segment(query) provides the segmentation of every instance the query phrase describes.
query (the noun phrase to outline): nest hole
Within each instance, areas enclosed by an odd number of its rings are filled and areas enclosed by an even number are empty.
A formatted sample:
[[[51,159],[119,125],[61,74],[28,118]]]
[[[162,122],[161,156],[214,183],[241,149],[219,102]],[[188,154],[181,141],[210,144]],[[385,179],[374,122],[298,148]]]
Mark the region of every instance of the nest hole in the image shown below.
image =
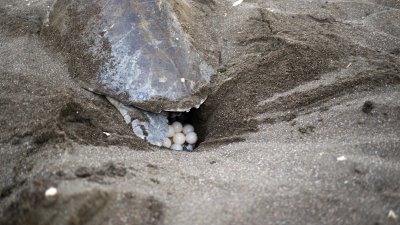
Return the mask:
[[[206,141],[207,131],[207,119],[203,115],[202,105],[198,108],[193,108],[188,112],[170,112],[168,119],[169,120],[169,124],[171,124],[176,121],[180,122],[184,125],[186,124],[190,124],[194,127],[194,131],[195,131],[198,137],[198,139],[194,147],[194,149],[198,147],[202,142]]]

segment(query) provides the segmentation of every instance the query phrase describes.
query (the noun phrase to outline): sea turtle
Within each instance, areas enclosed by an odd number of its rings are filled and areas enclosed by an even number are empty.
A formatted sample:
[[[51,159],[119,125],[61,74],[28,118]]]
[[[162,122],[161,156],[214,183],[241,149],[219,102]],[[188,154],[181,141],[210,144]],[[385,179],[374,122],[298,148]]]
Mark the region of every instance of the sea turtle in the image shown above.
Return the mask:
[[[214,73],[214,69],[205,59],[204,55],[194,47],[193,41],[196,37],[191,37],[188,32],[194,25],[190,22],[191,12],[185,0],[57,0],[50,11],[44,30],[45,36],[53,43],[59,46],[66,55],[69,70],[72,76],[86,89],[107,96],[111,103],[116,106],[124,117],[127,123],[131,123],[135,134],[155,145],[161,145],[168,128],[166,111],[187,111],[202,104],[207,97],[211,77]]]

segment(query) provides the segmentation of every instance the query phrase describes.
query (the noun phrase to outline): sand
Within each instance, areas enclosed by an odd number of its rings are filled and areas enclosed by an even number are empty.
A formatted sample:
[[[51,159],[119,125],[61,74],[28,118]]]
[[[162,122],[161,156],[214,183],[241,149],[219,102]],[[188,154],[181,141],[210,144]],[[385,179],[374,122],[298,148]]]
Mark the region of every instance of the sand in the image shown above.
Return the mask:
[[[196,46],[218,61],[219,69],[213,80],[213,91],[201,108],[191,114],[202,141],[194,152],[179,152],[153,147],[136,138],[113,106],[103,97],[82,89],[71,77],[64,54],[51,47],[41,33],[43,21],[52,0],[1,0],[0,8],[0,224],[304,224],[400,224],[400,2],[396,0],[361,0],[347,1],[289,0],[285,1],[263,0],[246,0],[233,8],[234,0],[189,0],[200,32]],[[57,188],[57,195],[45,198],[45,191],[51,187]]]

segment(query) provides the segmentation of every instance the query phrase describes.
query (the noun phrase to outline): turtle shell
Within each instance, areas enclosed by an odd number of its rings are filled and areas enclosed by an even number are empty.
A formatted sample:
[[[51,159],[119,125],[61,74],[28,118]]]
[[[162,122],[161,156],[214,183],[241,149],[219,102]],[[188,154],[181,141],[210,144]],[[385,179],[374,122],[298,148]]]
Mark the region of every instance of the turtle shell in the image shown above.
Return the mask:
[[[203,54],[194,48],[193,42],[196,38],[190,36],[185,30],[191,29],[190,16],[190,9],[183,0],[57,0],[50,12],[46,27],[47,33],[53,43],[59,46],[67,56],[69,70],[73,77],[89,90],[115,98],[125,104],[137,107],[151,112],[170,111],[186,111],[201,104],[207,96],[211,77],[214,73],[214,69],[205,59]]]

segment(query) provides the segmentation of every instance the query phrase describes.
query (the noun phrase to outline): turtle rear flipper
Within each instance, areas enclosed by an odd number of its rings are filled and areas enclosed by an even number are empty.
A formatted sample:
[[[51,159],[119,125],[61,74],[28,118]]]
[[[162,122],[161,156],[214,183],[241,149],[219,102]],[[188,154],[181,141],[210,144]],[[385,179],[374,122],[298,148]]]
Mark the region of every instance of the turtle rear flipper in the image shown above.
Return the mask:
[[[149,112],[135,108],[136,107],[127,106],[116,100],[110,97],[106,97],[112,105],[117,108],[123,117],[126,123],[131,125],[132,128],[135,135],[151,144],[158,146],[162,146],[165,137],[168,131],[168,116],[166,112],[159,113],[155,113]]]

